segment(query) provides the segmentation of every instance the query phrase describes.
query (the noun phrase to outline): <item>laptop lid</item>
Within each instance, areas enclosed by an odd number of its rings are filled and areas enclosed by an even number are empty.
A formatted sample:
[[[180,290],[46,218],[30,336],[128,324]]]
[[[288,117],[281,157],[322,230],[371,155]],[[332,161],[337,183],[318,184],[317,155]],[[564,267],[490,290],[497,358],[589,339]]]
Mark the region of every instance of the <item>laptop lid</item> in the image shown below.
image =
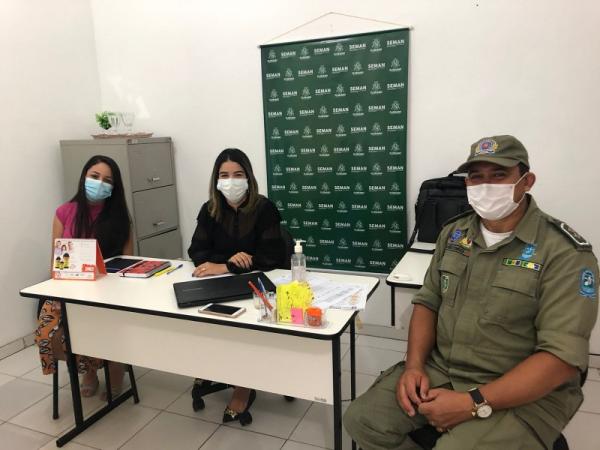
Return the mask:
[[[173,285],[178,306],[181,308],[204,305],[210,303],[220,303],[242,299],[248,299],[252,297],[252,291],[247,281],[251,281],[259,288],[258,278],[260,278],[264,286],[267,291],[275,291],[276,287],[266,275],[262,272],[255,272],[251,273],[216,278],[202,279],[192,281],[175,283]]]

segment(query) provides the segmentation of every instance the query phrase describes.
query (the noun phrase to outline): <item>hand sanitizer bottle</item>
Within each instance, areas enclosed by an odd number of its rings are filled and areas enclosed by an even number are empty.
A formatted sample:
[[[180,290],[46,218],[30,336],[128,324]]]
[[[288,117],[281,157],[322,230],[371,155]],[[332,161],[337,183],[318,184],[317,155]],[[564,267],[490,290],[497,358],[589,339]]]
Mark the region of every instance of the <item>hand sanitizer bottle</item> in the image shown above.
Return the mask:
[[[303,253],[302,247],[301,243],[305,241],[299,239],[295,239],[296,244],[294,248],[294,253],[291,257],[291,261],[292,281],[297,281],[302,282],[306,281],[306,257]]]

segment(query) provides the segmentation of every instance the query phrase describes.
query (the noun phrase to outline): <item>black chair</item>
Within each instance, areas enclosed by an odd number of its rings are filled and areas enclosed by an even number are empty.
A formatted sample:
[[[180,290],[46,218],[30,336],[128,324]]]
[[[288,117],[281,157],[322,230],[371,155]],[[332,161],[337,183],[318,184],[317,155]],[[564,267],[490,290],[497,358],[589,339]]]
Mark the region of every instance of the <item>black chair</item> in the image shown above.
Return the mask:
[[[219,383],[208,380],[195,379],[193,388],[191,392],[192,400],[192,406],[194,411],[196,412],[205,408],[205,403],[202,397],[222,390],[227,389],[233,386],[223,383]]]
[[[289,270],[291,267],[291,256],[293,256],[295,243],[291,234],[287,228],[281,225],[281,235],[283,240],[285,244],[285,252],[284,267],[281,267]]]
[[[425,450],[431,450],[435,447],[437,440],[441,435],[432,425],[426,425],[408,434],[409,436],[414,442]],[[553,444],[553,450],[569,450],[569,447],[564,436],[561,434]]]
[[[425,450],[432,450],[435,446],[437,439],[442,435],[432,425],[426,425],[409,433],[409,436],[414,442]],[[553,445],[553,450],[569,450],[568,444],[563,434],[560,434]],[[587,377],[587,370],[581,374],[581,379],[580,384],[583,385]]]
[[[58,374],[59,372],[58,363],[56,369],[53,375],[53,409],[52,418],[55,420],[59,418],[58,397],[59,383]],[[130,380],[131,387],[134,393],[134,397],[135,403],[139,403],[138,393],[137,386],[133,369],[132,365],[126,365],[126,367]],[[109,380],[108,364],[104,364],[105,379]],[[107,386],[107,393],[110,388],[111,387]]]

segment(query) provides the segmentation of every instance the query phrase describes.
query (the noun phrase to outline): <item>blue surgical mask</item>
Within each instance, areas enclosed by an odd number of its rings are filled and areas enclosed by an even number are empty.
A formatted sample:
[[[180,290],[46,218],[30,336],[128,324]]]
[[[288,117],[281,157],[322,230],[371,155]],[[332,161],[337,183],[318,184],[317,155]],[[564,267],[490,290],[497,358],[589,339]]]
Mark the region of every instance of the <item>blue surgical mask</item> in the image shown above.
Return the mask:
[[[85,182],[85,186],[86,198],[91,202],[98,202],[106,199],[111,196],[113,188],[114,187],[110,184],[97,179],[86,177]]]

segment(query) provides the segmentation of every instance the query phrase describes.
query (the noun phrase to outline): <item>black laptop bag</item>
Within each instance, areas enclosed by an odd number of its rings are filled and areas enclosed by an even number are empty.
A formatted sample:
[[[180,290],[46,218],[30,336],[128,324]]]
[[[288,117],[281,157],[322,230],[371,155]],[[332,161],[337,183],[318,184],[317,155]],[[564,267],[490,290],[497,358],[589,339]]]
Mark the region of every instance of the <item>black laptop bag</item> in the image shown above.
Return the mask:
[[[435,243],[445,222],[455,216],[472,209],[468,203],[464,176],[458,176],[453,172],[445,177],[425,180],[420,187],[418,198],[415,207],[415,215],[416,219],[415,226],[409,241],[408,248],[412,245],[417,237],[419,242]]]

